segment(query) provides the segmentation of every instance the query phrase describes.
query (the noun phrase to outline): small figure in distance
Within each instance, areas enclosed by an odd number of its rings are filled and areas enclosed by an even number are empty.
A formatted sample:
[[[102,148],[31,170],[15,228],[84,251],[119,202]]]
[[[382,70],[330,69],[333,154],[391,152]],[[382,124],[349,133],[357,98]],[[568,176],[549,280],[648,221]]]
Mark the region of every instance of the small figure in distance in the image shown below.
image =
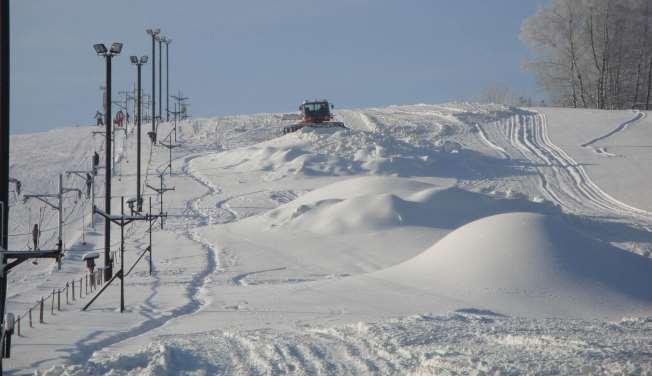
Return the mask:
[[[38,248],[38,243],[40,235],[40,232],[38,224],[34,224],[34,226],[32,232],[34,247],[34,251],[36,251],[40,248]],[[32,262],[33,265],[38,265],[38,259],[33,259]]]
[[[40,236],[40,232],[38,224],[34,224],[32,232],[33,241],[34,247],[34,251],[39,250],[39,246],[38,244]]]
[[[95,117],[96,121],[96,125],[99,126],[100,126],[104,125],[103,120],[103,115],[98,111],[96,111]]]

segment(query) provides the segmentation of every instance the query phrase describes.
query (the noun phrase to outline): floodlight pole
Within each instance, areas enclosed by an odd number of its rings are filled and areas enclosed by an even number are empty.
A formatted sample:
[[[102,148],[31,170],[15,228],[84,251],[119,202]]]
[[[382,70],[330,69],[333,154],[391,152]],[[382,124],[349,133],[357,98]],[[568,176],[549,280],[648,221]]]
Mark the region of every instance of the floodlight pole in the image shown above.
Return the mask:
[[[137,211],[141,213],[142,209],[141,182],[141,125],[142,103],[141,77],[142,65],[147,62],[147,56],[143,56],[140,58],[136,56],[132,56],[130,57],[132,65],[137,65],[137,89],[135,111],[137,112],[136,116],[137,134],[137,186],[136,193]]]
[[[111,134],[112,130],[111,111],[111,59],[120,53],[122,47],[122,43],[114,43],[111,47],[110,52],[103,44],[94,45],[99,56],[105,56],[106,64],[106,93],[105,134],[105,202],[105,210],[110,216],[111,208],[111,190],[112,168],[113,161],[111,153],[112,151]],[[112,276],[112,261],[110,255],[110,237],[111,239],[110,228],[111,222],[107,219],[105,222],[105,232],[104,237],[105,241],[104,254],[104,260],[105,264],[104,273],[105,280],[110,280]]]
[[[156,99],[155,101],[156,93],[156,48],[155,43],[160,30],[150,29],[146,29],[147,34],[151,35],[152,41],[152,81],[151,106],[152,122],[151,139],[153,144],[157,143],[156,142]]]
[[[171,43],[171,39],[166,38],[165,42],[166,48],[166,121],[170,122],[169,121],[169,117],[170,113],[169,108],[169,44]]]
[[[162,120],[162,44],[163,40],[162,38],[158,38],[159,46],[159,113],[158,118],[159,116],[159,121]]]
[[[111,118],[111,55],[105,55],[106,63],[106,102],[105,125],[105,206],[105,211],[110,214],[111,212],[111,191],[112,169],[113,159],[112,161],[111,134],[112,129]],[[105,220],[104,247],[104,280],[109,280],[112,276],[112,261],[110,258],[111,230],[110,228],[111,224],[110,220]]]
[[[155,76],[156,66],[155,41],[156,35],[152,33],[152,95],[151,102],[152,120],[151,118],[152,124],[152,133],[156,133],[156,103],[155,92],[156,81]],[[154,142],[155,144],[155,138],[153,138]]]
[[[143,211],[142,210],[141,183],[141,115],[142,103],[141,80],[141,72],[142,64],[137,64],[137,207],[139,212]]]

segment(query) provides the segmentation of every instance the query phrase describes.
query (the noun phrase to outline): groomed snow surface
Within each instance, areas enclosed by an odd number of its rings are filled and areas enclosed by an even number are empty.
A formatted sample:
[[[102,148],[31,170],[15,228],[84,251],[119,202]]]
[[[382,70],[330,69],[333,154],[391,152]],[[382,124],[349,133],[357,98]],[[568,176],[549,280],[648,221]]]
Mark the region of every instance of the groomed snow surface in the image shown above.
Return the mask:
[[[652,374],[652,200],[649,194],[652,122],[645,112],[550,109],[524,109],[463,103],[337,111],[337,116],[349,129],[304,129],[282,136],[281,129],[288,124],[281,114],[263,114],[182,121],[175,134],[171,123],[160,124],[159,139],[177,141],[169,168],[169,149],[148,144],[143,147],[144,185],[159,186],[162,172],[165,186],[176,188],[164,195],[163,209],[169,216],[153,229],[153,274],[149,276],[147,256],[126,279],[126,313],[119,313],[119,285],[111,286],[85,313],[79,310],[90,294],[69,304],[30,329],[24,321],[21,336],[14,338],[12,356],[4,365],[10,374],[76,375],[349,374]],[[84,273],[83,254],[103,246],[103,222],[90,229],[90,201],[72,194],[66,198],[65,257],[61,272],[50,261],[21,265],[10,273],[8,312],[23,313],[36,300]],[[27,194],[55,190],[58,172],[87,168],[94,149],[103,156],[103,141],[88,126],[13,137],[11,175],[20,179]],[[42,222],[42,248],[54,245],[56,214],[33,200],[23,202],[17,195],[12,197],[11,248],[24,250],[30,244],[32,223]],[[114,196],[132,198],[135,190],[135,132],[130,128],[116,137]],[[147,224],[136,223],[126,228],[125,265],[130,266],[147,246]],[[148,188],[142,188],[158,213],[161,198]],[[66,176],[65,186],[84,189],[83,181]],[[118,249],[119,227],[113,227],[112,248]],[[113,214],[120,211],[120,199],[113,199]],[[97,180],[99,197],[103,196],[101,173]]]

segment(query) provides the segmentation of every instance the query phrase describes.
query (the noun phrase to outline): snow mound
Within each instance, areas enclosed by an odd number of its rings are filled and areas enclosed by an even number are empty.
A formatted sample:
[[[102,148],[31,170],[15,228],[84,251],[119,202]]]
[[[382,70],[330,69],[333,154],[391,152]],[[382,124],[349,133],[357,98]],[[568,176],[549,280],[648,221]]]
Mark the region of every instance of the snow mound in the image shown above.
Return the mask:
[[[573,229],[555,217],[531,213],[507,213],[484,218],[466,225],[452,232],[421,254],[399,265],[374,273],[377,277],[404,285],[412,286],[467,302],[471,306],[482,306],[496,311],[520,315],[547,317],[604,317],[638,313],[649,314],[652,310],[652,260],[633,254],[594,240]]]
[[[548,211],[554,209],[545,205],[533,203],[526,200],[509,200],[497,199],[458,188],[440,181],[438,185],[408,178],[388,177],[362,177],[335,183],[307,194],[266,214],[268,228],[287,228],[321,234],[331,234],[353,232],[376,231],[399,226],[419,226],[452,229],[479,218],[498,213],[513,211]]]
[[[430,176],[435,166],[435,153],[431,150],[416,147],[396,140],[389,135],[346,129],[319,129],[305,128],[296,132],[249,147],[224,152],[215,157],[214,166],[239,172],[266,171],[270,173],[269,179],[275,180],[290,176],[343,176],[369,172],[375,174],[409,176]]]

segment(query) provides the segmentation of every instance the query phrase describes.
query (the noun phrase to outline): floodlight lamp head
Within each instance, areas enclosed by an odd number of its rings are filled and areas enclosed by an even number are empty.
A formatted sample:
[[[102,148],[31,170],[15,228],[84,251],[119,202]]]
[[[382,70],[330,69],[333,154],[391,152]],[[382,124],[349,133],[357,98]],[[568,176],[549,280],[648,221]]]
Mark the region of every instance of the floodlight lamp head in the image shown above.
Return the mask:
[[[111,47],[110,51],[113,55],[117,55],[120,54],[121,51],[123,46],[123,43],[118,42],[114,42]]]
[[[148,61],[148,57],[147,55],[143,55],[142,57],[141,55],[140,62],[142,64],[146,64]]]
[[[105,45],[101,43],[97,43],[99,44],[94,44],[93,47],[97,54],[99,55],[103,55],[107,53],[107,49]]]
[[[138,57],[136,56],[130,56],[130,60],[131,64],[137,65],[139,62]]]

